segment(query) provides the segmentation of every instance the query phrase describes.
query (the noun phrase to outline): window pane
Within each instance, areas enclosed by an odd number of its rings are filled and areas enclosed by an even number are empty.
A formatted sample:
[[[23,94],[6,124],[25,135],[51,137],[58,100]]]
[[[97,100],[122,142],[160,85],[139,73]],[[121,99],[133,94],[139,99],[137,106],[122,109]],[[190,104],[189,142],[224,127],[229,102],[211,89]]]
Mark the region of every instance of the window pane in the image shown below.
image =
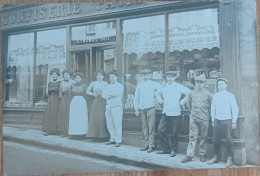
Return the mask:
[[[124,107],[127,109],[133,109],[133,100],[136,86],[142,79],[140,74],[142,69],[149,69],[153,71],[152,80],[162,83],[163,79],[163,75],[165,70],[165,28],[164,15],[160,15],[158,16],[154,16],[134,19],[126,20],[122,21],[123,31],[123,57],[125,65],[124,100]]]
[[[33,68],[34,46],[34,33],[25,33],[27,34],[12,35],[8,37],[8,55],[7,62],[6,89],[5,106],[32,106],[33,92]]]
[[[168,69],[171,70],[180,72],[180,77],[175,81],[178,81],[184,85],[192,89],[194,86],[194,78],[201,74],[205,74],[206,78],[206,86],[210,92],[215,93],[215,78],[220,76],[219,44],[218,17],[218,9],[214,8],[215,9],[207,9],[169,14],[169,52]]]
[[[116,41],[116,23],[115,21],[111,21],[111,22],[100,23],[96,24],[91,24],[84,26],[82,26],[72,27],[72,34],[71,45],[91,44],[92,43],[100,43]]]
[[[50,80],[49,71],[53,68],[57,68],[61,71],[66,68],[66,29],[64,28],[62,29],[58,29],[45,31],[37,32],[37,44],[36,67],[36,79],[35,100],[35,104],[36,106],[45,105],[47,100],[47,87],[48,83]],[[61,75],[58,79],[62,79]]]

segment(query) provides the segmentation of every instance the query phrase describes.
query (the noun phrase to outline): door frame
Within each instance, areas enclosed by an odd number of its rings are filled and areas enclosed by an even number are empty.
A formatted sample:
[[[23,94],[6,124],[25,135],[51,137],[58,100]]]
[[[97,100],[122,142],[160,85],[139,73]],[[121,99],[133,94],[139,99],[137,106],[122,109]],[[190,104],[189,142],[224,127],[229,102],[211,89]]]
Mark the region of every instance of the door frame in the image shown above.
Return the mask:
[[[84,73],[86,76],[85,80],[88,84],[92,77],[92,47],[79,47],[77,48],[70,48],[68,49],[68,53],[66,65],[66,68],[71,69],[72,54],[73,52],[82,51],[87,51],[88,49],[89,53],[90,64],[88,66],[88,60],[86,60],[86,73]]]
[[[118,49],[117,44],[111,44],[107,45],[103,45],[101,46],[99,45],[91,47],[92,49],[92,54],[97,54],[95,53],[93,53],[93,48],[95,48],[96,52],[99,51],[109,49],[115,49],[115,56],[114,60],[115,58],[114,62],[115,66],[114,64],[114,69],[118,70],[118,60],[117,51]],[[105,71],[103,67],[102,69]],[[93,59],[93,55],[92,56]]]

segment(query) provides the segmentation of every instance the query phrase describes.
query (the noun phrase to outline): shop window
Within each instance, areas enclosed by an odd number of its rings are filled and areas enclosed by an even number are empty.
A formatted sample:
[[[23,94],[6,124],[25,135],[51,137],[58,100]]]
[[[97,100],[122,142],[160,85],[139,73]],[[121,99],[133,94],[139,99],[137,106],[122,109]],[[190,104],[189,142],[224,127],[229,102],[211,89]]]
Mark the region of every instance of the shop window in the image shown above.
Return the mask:
[[[71,45],[93,44],[94,43],[114,42],[116,41],[116,21],[111,21],[109,22],[93,24],[90,24],[83,26],[72,27],[71,32],[72,30]]]
[[[49,72],[52,68],[57,68],[62,72],[66,67],[66,29],[64,28],[62,29],[49,30],[45,31],[37,32],[37,43],[36,66],[36,73],[35,102],[35,106],[47,105],[47,96],[48,82],[50,81],[50,77]],[[60,76],[59,79],[62,80],[62,76]]]
[[[5,106],[32,106],[33,102],[33,68],[34,46],[34,33],[24,33],[26,34],[12,35],[8,36],[8,46],[7,65],[6,80],[5,84],[6,88]]]
[[[141,18],[131,19],[122,21],[123,32],[123,57],[125,65],[124,90],[124,109],[134,109],[133,102],[134,96],[136,85],[137,87],[138,82],[142,80],[141,74],[141,70],[146,69],[146,68],[152,70],[152,80],[156,81],[160,83],[163,81],[163,76],[165,69],[165,24],[164,15],[154,16]]]
[[[192,11],[182,12],[169,14],[168,28],[169,34],[169,59],[168,70],[179,71],[179,77],[177,81],[188,87],[192,89],[194,86],[194,78],[201,74],[205,74],[207,80],[206,85],[209,91],[213,93],[216,93],[215,87],[216,79],[220,76],[221,72],[220,68],[219,51],[218,9],[214,8],[215,9],[207,9]]]

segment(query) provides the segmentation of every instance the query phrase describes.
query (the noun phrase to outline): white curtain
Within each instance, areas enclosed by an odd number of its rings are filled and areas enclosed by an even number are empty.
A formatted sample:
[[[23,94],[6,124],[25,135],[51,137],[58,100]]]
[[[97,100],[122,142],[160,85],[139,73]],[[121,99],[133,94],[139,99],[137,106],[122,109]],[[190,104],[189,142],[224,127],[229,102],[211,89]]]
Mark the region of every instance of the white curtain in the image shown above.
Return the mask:
[[[210,49],[214,47],[219,47],[219,41],[218,18],[218,9],[208,9],[200,10],[175,13],[169,15],[169,49],[171,52],[176,50],[180,51],[187,50],[192,51],[193,49],[197,49],[202,50],[200,49],[206,48]]]
[[[136,53],[136,54],[152,52],[153,53],[160,51],[158,52],[165,52],[165,28],[164,15],[160,15],[158,16],[154,16],[134,19],[126,20],[123,21],[123,32],[122,30],[123,36],[123,53],[131,54],[132,53]]]

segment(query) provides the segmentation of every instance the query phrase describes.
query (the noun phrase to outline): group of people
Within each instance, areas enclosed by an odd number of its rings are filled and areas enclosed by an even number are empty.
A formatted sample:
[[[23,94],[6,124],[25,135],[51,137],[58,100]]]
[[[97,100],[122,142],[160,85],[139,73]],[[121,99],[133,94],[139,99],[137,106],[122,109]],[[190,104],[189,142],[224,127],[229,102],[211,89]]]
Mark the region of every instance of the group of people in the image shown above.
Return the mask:
[[[147,151],[149,154],[155,150],[155,101],[159,102],[163,107],[162,115],[158,128],[158,133],[162,150],[155,153],[160,154],[168,154],[172,157],[176,156],[177,152],[178,127],[181,116],[181,110],[185,106],[190,109],[189,142],[186,155],[181,162],[185,163],[190,161],[194,158],[197,139],[200,135],[199,152],[200,161],[204,163],[207,159],[206,153],[208,130],[211,116],[213,131],[214,156],[207,164],[213,164],[219,161],[220,142],[223,137],[226,137],[227,146],[227,161],[226,166],[229,167],[233,165],[232,136],[232,129],[235,129],[238,116],[238,107],[234,95],[227,91],[228,80],[221,78],[217,79],[218,92],[213,96],[205,87],[205,83],[206,79],[204,74],[200,75],[195,78],[195,89],[191,91],[190,89],[176,82],[177,73],[173,71],[169,71],[165,73],[167,83],[163,85],[151,80],[152,71],[148,69],[142,70],[143,80],[136,86],[134,101],[135,115],[140,116],[142,124],[142,129],[144,136],[145,144],[141,151]],[[73,80],[71,71],[65,70],[62,73],[63,79],[62,83],[57,79],[61,72],[57,68],[50,70],[51,80],[48,85],[48,92],[49,96],[44,118],[43,123],[43,129],[46,135],[59,133],[63,136],[78,137],[88,137],[101,140],[110,138],[106,145],[114,144],[118,148],[122,142],[122,125],[123,111],[122,107],[123,85],[118,82],[118,73],[114,70],[109,73],[110,84],[104,81],[104,72],[101,70],[96,72],[96,81],[91,82],[87,88],[83,81],[84,75],[78,72],[73,74]],[[88,111],[85,96],[88,95],[94,97],[91,108],[90,118],[88,123]]]
[[[123,114],[122,103],[123,85],[117,82],[119,74],[114,70],[109,73],[110,84],[104,81],[104,71],[100,70],[96,72],[96,81],[91,82],[88,87],[83,83],[84,75],[79,72],[73,74],[68,70],[62,70],[63,81],[58,80],[60,73],[59,69],[55,68],[50,71],[51,80],[48,84],[48,101],[44,116],[42,128],[45,136],[52,134],[59,134],[62,136],[68,136],[73,139],[83,139],[88,137],[95,141],[104,141],[110,137],[110,141],[105,144],[115,144],[116,147],[119,147],[122,141],[122,118]],[[88,110],[86,98],[86,94],[93,97],[91,109],[90,118],[88,118]]]
[[[226,167],[231,167],[233,163],[232,136],[232,129],[235,129],[237,121],[239,109],[234,95],[227,91],[228,80],[224,78],[218,78],[217,81],[218,92],[213,96],[205,87],[205,83],[206,79],[204,74],[200,75],[195,78],[195,89],[191,91],[190,89],[176,82],[177,73],[173,71],[165,72],[167,84],[163,86],[159,85],[157,82],[150,80],[152,71],[148,69],[142,71],[144,80],[137,85],[134,102],[135,112],[135,116],[141,116],[142,124],[142,129],[144,136],[145,144],[141,151],[153,152],[155,149],[154,143],[155,133],[155,99],[163,106],[162,116],[159,123],[158,130],[161,151],[155,152],[158,154],[168,154],[172,157],[176,156],[177,150],[177,139],[179,122],[181,118],[181,109],[185,106],[190,109],[189,141],[186,155],[181,162],[186,163],[190,161],[194,158],[197,139],[200,135],[199,152],[200,162],[206,162],[207,158],[206,154],[208,130],[211,116],[213,131],[214,157],[208,161],[208,164],[213,164],[219,162],[220,143],[222,138],[226,138],[227,158]]]

